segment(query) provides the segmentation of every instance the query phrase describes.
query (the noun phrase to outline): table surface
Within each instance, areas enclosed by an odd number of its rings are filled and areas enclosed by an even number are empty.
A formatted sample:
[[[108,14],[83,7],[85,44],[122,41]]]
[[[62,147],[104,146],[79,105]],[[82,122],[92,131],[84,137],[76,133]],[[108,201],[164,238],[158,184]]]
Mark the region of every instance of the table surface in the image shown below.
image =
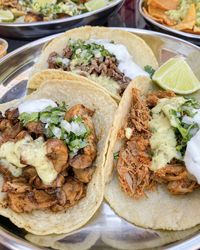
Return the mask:
[[[148,29],[152,29],[152,27],[150,27],[146,24],[144,20],[138,12],[137,9],[137,1],[135,0],[126,0],[123,6],[120,11],[116,14],[108,18],[108,20],[105,26],[116,27],[132,27]],[[31,41],[19,40],[15,40],[7,38],[4,38],[8,41],[9,47],[8,52],[10,52],[26,44]],[[0,246],[0,250],[8,250],[7,248],[1,245]]]

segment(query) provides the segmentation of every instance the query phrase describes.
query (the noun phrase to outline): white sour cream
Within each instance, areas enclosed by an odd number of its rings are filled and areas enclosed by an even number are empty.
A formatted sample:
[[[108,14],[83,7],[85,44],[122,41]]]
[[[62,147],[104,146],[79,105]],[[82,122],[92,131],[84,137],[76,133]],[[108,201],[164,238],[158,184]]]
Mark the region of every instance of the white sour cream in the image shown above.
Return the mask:
[[[138,76],[145,76],[149,77],[149,74],[142,69],[134,62],[132,57],[129,53],[127,49],[124,45],[120,44],[116,44],[109,42],[111,41],[100,39],[91,39],[90,38],[89,43],[95,43],[101,45],[112,54],[115,55],[119,63],[118,67],[120,71],[124,73],[125,75],[126,76],[132,79],[133,79]]]
[[[194,176],[199,184],[200,184],[200,130],[199,130],[196,135],[191,138],[191,139],[187,144],[186,152],[185,153],[184,160],[186,167],[189,172],[190,173]]]
[[[40,112],[42,111],[49,106],[53,107],[57,107],[57,104],[53,101],[49,99],[40,99],[36,100],[28,100],[23,102],[18,106],[19,114],[24,113],[22,112],[30,113],[28,114],[35,112]]]
[[[183,118],[183,122],[189,125],[194,124],[192,123],[197,123],[200,127],[200,109],[196,110],[195,109],[196,113],[194,117],[192,117],[184,116]]]

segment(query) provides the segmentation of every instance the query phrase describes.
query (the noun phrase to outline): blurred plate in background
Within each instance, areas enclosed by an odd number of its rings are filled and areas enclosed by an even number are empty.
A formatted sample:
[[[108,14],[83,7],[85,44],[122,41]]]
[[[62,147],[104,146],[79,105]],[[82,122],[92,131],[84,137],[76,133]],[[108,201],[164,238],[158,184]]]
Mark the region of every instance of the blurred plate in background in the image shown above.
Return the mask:
[[[161,31],[159,32],[164,32],[168,34],[174,35],[175,37],[179,37],[186,40],[200,45],[200,35],[196,34],[189,33],[181,31],[176,30],[165,25],[159,23],[151,18],[151,17],[144,13],[143,8],[145,0],[138,0],[138,4],[137,8],[138,8],[140,13],[146,21],[156,28],[156,30]]]
[[[48,21],[29,23],[4,23],[0,22],[0,35],[11,38],[22,39],[33,39],[46,36],[53,34],[62,32],[68,29],[91,24],[96,25],[101,25],[106,22],[107,18],[113,13],[118,11],[124,3],[124,0],[114,0],[110,4],[103,8],[99,9],[95,11],[88,12],[80,15],[59,19]]]

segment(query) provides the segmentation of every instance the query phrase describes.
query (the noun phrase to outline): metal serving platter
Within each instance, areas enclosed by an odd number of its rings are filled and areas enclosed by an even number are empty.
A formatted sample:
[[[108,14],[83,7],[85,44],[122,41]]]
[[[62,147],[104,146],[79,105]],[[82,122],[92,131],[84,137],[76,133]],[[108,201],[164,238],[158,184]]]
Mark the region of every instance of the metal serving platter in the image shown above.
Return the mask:
[[[33,39],[51,35],[53,34],[62,32],[68,29],[74,28],[80,26],[92,24],[93,25],[101,25],[106,22],[107,18],[114,12],[118,11],[124,3],[124,0],[114,0],[110,4],[105,7],[98,10],[85,13],[80,15],[49,21],[40,22],[26,23],[4,23],[0,22],[0,35],[11,38],[22,39]]]
[[[156,28],[159,31],[167,33],[183,39],[188,39],[186,40],[194,43],[199,44],[200,44],[200,35],[196,34],[189,33],[181,31],[176,30],[159,23],[151,18],[151,17],[145,14],[143,10],[143,5],[145,0],[138,0],[138,8],[140,13],[146,21]]]
[[[0,242],[11,249],[18,250],[22,249],[25,250],[53,249],[66,250],[83,250],[90,249],[95,250],[101,249],[108,250],[115,249],[130,250],[134,249],[137,250],[142,249],[195,250],[200,248],[200,225],[185,231],[164,231],[144,229],[132,225],[116,215],[108,205],[104,202],[99,210],[92,220],[81,229],[68,235],[63,235],[37,236],[29,234],[23,230],[16,227],[7,219],[0,216]],[[4,57],[0,62],[0,103],[4,103],[13,99],[23,97],[26,93],[26,85],[29,73],[33,64],[37,59],[44,45],[57,35],[38,40],[20,48]],[[171,57],[178,55],[184,56],[200,80],[200,49],[196,46],[177,38],[167,35],[150,31],[124,28],[126,30],[138,35],[147,42],[154,52],[160,64],[161,64]]]

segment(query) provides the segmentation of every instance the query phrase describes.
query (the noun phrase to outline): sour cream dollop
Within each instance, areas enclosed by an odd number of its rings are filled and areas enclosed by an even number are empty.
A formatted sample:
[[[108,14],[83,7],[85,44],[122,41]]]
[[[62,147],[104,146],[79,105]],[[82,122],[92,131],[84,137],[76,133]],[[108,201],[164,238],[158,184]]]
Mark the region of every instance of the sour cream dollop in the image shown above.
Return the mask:
[[[24,113],[22,112],[30,113],[28,114],[35,112],[40,112],[42,111],[49,106],[53,107],[57,107],[57,104],[53,101],[49,99],[39,99],[35,100],[28,100],[23,102],[18,106],[19,114]]]
[[[195,177],[196,177],[197,182],[200,184],[200,129],[196,134],[196,135],[191,138],[191,139],[187,144],[186,152],[185,153],[184,160],[186,167],[189,172],[190,173]]]
[[[138,76],[149,76],[147,72],[146,72],[142,69],[134,62],[132,57],[129,53],[127,49],[124,45],[120,44],[116,44],[109,42],[111,41],[100,39],[90,39],[89,42],[104,46],[104,48],[112,54],[115,55],[119,63],[118,67],[120,71],[124,73],[125,75],[126,76],[132,79],[133,79]]]

